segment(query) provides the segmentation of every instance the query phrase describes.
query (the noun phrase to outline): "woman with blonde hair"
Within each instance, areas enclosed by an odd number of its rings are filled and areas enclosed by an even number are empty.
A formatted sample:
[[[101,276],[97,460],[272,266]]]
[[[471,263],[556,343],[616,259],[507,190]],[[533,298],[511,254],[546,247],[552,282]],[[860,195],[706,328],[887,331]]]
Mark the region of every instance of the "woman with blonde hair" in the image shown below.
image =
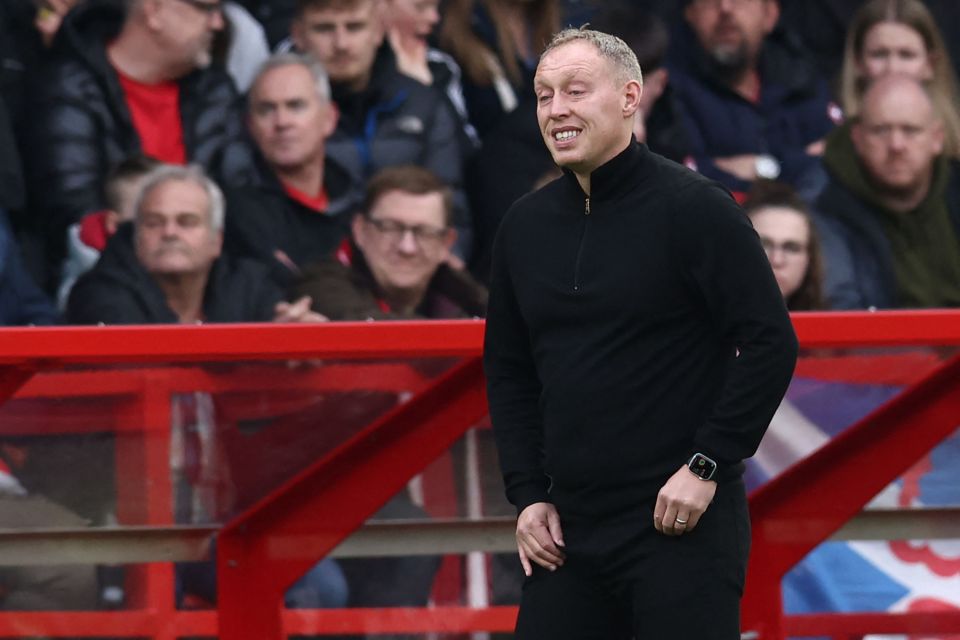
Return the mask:
[[[960,96],[956,75],[940,32],[931,13],[921,0],[869,0],[860,7],[848,28],[840,80],[840,101],[847,119],[858,115],[862,95],[867,85],[878,77],[890,74],[905,74],[927,84],[936,109],[944,122],[946,136],[944,152],[949,156],[960,157]]]

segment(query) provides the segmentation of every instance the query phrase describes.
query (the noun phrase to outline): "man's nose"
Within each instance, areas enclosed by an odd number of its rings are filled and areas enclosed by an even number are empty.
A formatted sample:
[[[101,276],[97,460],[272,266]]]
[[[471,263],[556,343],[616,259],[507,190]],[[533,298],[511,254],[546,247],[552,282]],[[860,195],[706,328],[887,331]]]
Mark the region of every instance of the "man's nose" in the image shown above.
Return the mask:
[[[414,254],[420,249],[414,233],[412,229],[405,229],[402,234],[398,243],[397,247],[400,252],[404,254]]]

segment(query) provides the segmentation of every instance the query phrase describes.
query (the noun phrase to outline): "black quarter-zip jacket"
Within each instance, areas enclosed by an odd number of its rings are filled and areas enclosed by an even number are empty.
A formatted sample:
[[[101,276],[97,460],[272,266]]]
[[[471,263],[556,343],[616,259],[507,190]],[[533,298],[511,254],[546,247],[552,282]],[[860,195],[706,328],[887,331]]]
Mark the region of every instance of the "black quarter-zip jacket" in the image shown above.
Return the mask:
[[[519,511],[536,501],[554,502],[562,514],[592,516],[611,513],[651,499],[693,452],[703,452],[720,463],[720,482],[742,474],[742,460],[753,454],[792,377],[798,346],[783,300],[757,236],[743,212],[722,187],[649,151],[645,146],[634,143],[591,175],[591,195],[588,199],[571,172],[516,202],[506,215],[495,241],[484,355],[490,409],[508,498]]]

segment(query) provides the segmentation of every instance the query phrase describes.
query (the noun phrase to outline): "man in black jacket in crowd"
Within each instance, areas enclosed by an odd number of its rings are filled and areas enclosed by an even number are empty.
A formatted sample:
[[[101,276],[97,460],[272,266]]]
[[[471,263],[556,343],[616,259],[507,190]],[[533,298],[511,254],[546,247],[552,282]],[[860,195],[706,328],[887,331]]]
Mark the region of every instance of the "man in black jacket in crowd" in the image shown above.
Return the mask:
[[[80,278],[71,292],[67,307],[68,322],[79,324],[130,324],[275,321],[311,321],[324,319],[309,310],[310,300],[306,297],[291,304],[283,301],[282,292],[267,275],[266,268],[256,262],[221,258],[224,199],[218,187],[195,166],[183,167],[165,165],[154,170],[145,179],[138,198],[133,226],[123,225],[110,240],[95,267]]]
[[[330,257],[347,234],[350,216],[359,205],[363,192],[363,183],[355,180],[325,152],[326,141],[336,127],[337,111],[330,99],[330,85],[323,67],[311,58],[292,53],[281,53],[273,56],[261,69],[250,90],[248,124],[259,153],[257,184],[227,192],[229,215],[226,223],[225,250],[232,255],[249,257],[270,265],[274,279],[285,289],[301,274],[304,266]]]
[[[568,29],[557,35],[541,57],[534,83],[541,134],[564,176],[517,202],[506,215],[495,242],[484,356],[490,408],[507,495],[518,511],[517,537],[520,560],[526,574],[516,638],[562,640],[691,637],[718,640],[739,639],[739,609],[749,545],[749,522],[741,461],[753,454],[788,385],[798,347],[786,310],[760,242],[743,213],[722,187],[654,154],[633,140],[633,122],[641,95],[641,73],[634,54],[621,40],[597,31]]]
[[[103,182],[111,167],[129,156],[142,153],[165,162],[180,164],[190,161],[201,165],[215,178],[226,183],[246,183],[251,164],[249,147],[244,139],[242,112],[233,83],[222,68],[211,64],[212,37],[224,27],[221,4],[213,0],[125,0],[123,7],[107,0],[88,0],[67,15],[53,43],[50,59],[32,87],[32,106],[26,143],[29,192],[39,217],[35,222],[46,234],[51,267],[58,267],[63,256],[66,228],[87,214],[104,209]]]

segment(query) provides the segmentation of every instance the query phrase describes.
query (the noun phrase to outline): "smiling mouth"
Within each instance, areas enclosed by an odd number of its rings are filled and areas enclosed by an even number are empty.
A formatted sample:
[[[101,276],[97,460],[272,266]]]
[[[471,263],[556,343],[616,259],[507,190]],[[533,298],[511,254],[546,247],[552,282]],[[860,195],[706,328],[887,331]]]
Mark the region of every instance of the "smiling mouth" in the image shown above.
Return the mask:
[[[556,141],[561,142],[571,140],[577,137],[581,133],[577,130],[563,130],[565,131],[554,132],[553,137]]]

